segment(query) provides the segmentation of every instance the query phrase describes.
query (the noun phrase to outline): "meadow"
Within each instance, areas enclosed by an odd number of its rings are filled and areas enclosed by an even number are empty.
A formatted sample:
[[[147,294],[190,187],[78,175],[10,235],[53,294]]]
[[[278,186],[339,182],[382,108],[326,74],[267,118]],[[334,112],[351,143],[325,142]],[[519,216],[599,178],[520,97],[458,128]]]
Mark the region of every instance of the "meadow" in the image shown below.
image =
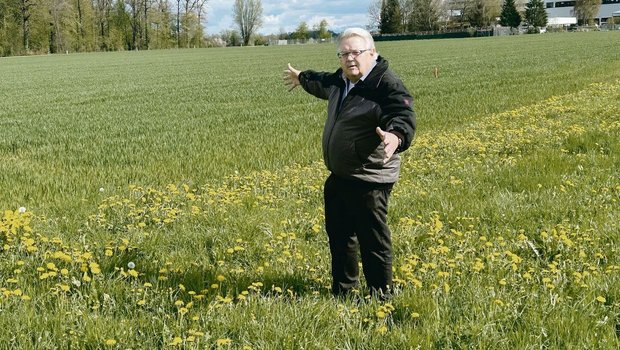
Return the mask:
[[[289,93],[282,83],[281,73],[289,62],[298,69],[333,70],[338,66],[334,46],[324,45],[103,53],[0,58],[0,349],[155,349],[159,348],[302,349],[614,349],[620,347],[620,263],[617,249],[620,231],[620,32],[587,32],[449,40],[381,42],[376,45],[414,95],[419,129],[412,148],[404,154],[401,178],[392,195],[389,216],[395,248],[395,298],[386,304],[367,298],[363,288],[352,299],[336,300],[330,295],[329,252],[323,226],[322,185],[327,174],[320,157],[320,137],[327,104],[298,90]]]

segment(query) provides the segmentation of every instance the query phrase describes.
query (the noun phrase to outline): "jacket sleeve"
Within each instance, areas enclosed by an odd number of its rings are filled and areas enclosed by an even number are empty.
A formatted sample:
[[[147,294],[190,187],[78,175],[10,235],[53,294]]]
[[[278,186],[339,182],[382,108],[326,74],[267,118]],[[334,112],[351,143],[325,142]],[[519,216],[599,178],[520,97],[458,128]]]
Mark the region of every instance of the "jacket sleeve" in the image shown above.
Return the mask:
[[[409,148],[413,140],[416,129],[416,116],[413,107],[413,98],[400,79],[395,79],[386,83],[384,87],[385,94],[381,108],[382,112],[379,124],[382,129],[395,134],[403,141],[396,152],[402,152]]]
[[[333,83],[333,73],[321,72],[316,72],[311,70],[302,71],[299,75],[299,79],[300,83],[304,90],[316,97],[327,100],[329,96],[330,92],[330,88]]]

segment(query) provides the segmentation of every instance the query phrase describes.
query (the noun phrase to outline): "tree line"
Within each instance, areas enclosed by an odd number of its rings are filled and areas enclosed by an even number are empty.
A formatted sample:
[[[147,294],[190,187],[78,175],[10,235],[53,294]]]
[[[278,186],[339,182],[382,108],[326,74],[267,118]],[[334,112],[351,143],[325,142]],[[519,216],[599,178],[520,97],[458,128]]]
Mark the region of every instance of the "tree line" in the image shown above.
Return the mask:
[[[204,34],[202,23],[204,21],[206,0],[0,0],[0,55],[5,56],[16,54],[99,51],[200,46]]]
[[[204,30],[207,0],[0,0],[0,56],[49,53],[132,50],[202,47],[209,45]],[[262,4],[260,0],[236,0],[232,9],[235,25],[239,28],[240,44],[247,45],[256,31],[262,25]]]

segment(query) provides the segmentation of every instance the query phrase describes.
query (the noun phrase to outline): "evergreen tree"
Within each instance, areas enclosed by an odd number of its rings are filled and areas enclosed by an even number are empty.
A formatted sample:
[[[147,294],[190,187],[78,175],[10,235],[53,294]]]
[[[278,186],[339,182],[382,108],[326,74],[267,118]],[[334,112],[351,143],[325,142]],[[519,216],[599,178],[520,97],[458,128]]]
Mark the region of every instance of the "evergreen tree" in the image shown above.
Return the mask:
[[[521,16],[517,10],[514,0],[505,0],[502,9],[499,23],[504,26],[508,26],[512,28],[515,28],[519,26],[521,22]]]
[[[397,0],[384,0],[382,3],[380,24],[379,29],[381,34],[389,34],[400,33],[402,30],[402,22],[399,1]]]
[[[526,6],[525,18],[528,25],[538,28],[542,27],[546,27],[547,23],[547,15],[544,4],[542,0],[530,0]]]

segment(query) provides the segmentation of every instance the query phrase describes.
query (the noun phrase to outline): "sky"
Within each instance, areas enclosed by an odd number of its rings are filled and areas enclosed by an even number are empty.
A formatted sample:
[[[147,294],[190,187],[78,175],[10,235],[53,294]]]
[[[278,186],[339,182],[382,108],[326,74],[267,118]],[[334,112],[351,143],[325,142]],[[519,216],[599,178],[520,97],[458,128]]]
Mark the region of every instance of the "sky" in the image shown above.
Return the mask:
[[[263,25],[257,32],[264,35],[273,34],[278,34],[282,32],[294,32],[299,25],[304,20],[310,29],[324,19],[328,21],[328,29],[338,33],[348,27],[365,27],[369,24],[368,9],[372,0],[350,0],[346,1],[336,0],[262,0],[263,14]],[[219,34],[223,30],[236,28],[233,22],[233,8],[234,0],[207,0],[207,19],[206,28],[207,34]]]

